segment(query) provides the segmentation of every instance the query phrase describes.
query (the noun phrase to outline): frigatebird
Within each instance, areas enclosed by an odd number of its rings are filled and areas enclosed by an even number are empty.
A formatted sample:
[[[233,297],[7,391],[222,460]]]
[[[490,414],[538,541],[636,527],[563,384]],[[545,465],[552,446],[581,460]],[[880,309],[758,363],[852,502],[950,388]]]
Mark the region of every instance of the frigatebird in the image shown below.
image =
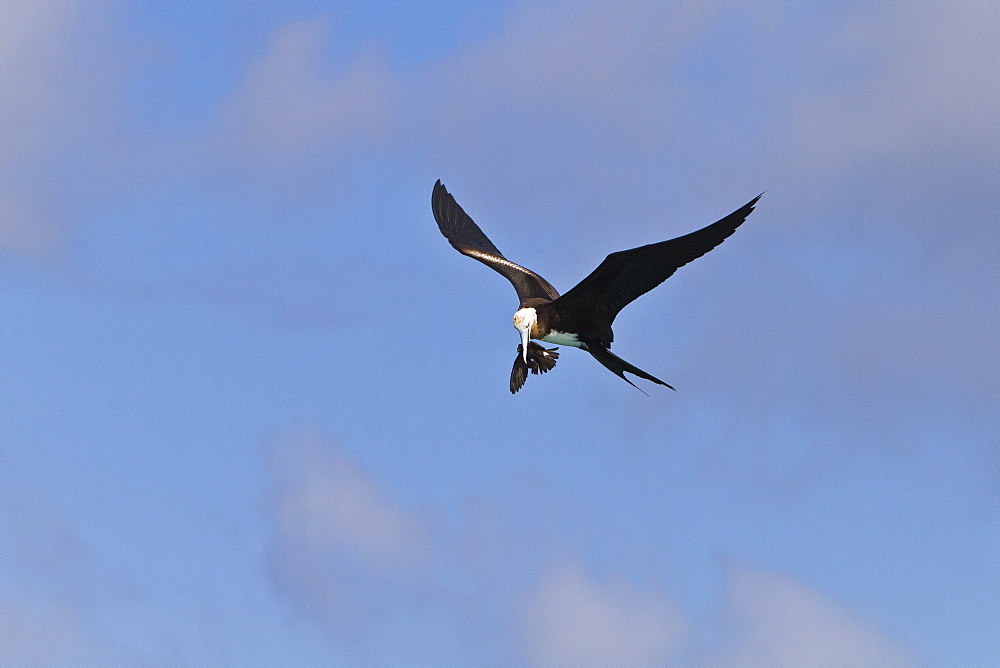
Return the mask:
[[[525,383],[528,373],[545,373],[555,367],[558,356],[557,348],[547,349],[531,340],[580,348],[588,352],[601,364],[634,387],[641,389],[625,376],[626,372],[674,390],[672,386],[618,357],[609,350],[613,340],[612,323],[619,312],[632,301],[661,284],[680,267],[704,255],[727,239],[746,219],[760,198],[760,194],[739,209],[707,227],[674,239],[609,254],[593,272],[562,296],[548,281],[534,272],[507,259],[495,246],[438,179],[433,188],[431,202],[433,213],[440,230],[456,250],[489,266],[507,278],[515,289],[521,304],[513,317],[514,326],[520,333],[521,340],[510,378],[510,391],[515,394]]]

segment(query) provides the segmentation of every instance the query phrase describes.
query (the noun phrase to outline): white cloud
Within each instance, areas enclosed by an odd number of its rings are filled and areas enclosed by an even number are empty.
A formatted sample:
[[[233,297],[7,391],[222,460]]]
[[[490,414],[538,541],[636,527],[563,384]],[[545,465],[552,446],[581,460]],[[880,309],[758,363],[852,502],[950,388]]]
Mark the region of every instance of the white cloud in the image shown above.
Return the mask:
[[[275,517],[277,533],[281,538],[320,552],[347,549],[359,555],[370,565],[407,564],[423,560],[423,527],[419,518],[401,507],[351,460],[338,451],[322,446],[316,435],[304,434],[290,448],[278,454],[279,477],[283,479],[275,496]]]
[[[876,627],[817,591],[782,574],[735,567],[711,621],[687,616],[660,588],[637,586],[620,576],[596,577],[574,555],[556,557],[556,550],[544,547],[545,537],[512,535],[499,517],[484,543],[480,517],[449,531],[399,504],[383,482],[360,469],[352,459],[312,432],[301,432],[278,444],[271,469],[273,492],[271,514],[273,524],[271,573],[279,592],[333,635],[371,661],[369,642],[376,631],[405,619],[397,637],[409,647],[421,633],[412,633],[412,626],[426,623],[442,637],[457,639],[446,650],[421,648],[439,662],[457,651],[480,661],[521,660],[540,666],[642,666],[689,660],[717,665],[829,666],[901,666],[913,663],[909,650]],[[704,642],[704,638],[724,640],[725,646]]]
[[[5,65],[0,83],[0,126],[3,130],[4,161],[0,161],[0,249],[46,257],[60,251],[68,224],[95,216],[94,206],[104,208],[145,189],[161,189],[179,181],[205,185],[206,196],[229,195],[238,201],[259,197],[249,210],[280,215],[266,208],[266,193],[328,192],[341,179],[331,178],[332,171],[373,154],[385,144],[392,117],[395,84],[378,49],[355,54],[342,64],[325,57],[331,33],[329,20],[291,22],[277,30],[266,53],[246,68],[235,92],[204,119],[185,135],[170,137],[158,133],[126,105],[129,79],[147,76],[150,48],[141,41],[124,42],[108,18],[108,4],[69,2],[6,2],[0,5],[0,59]],[[286,216],[289,205],[285,201],[278,209]]]
[[[15,1],[0,4],[0,62],[4,62],[4,76],[0,82],[0,88],[5,102],[0,108],[0,120],[7,131],[4,135],[5,154],[13,146],[19,147],[44,141],[45,130],[37,124],[37,120],[47,118],[62,101],[63,86],[70,83],[70,69],[66,61],[71,59],[69,51],[81,17],[81,5],[77,2]]]
[[[53,604],[40,611],[30,606],[13,604],[10,600],[0,603],[0,663],[7,666],[104,665],[118,662],[86,626],[78,610],[72,606]]]
[[[272,488],[269,516],[271,522],[270,575],[279,593],[336,638],[364,657],[373,630],[400,610],[419,609],[428,602],[424,594],[434,583],[428,569],[428,534],[425,524],[417,514],[401,506],[384,486],[336,448],[310,432],[302,432],[284,440],[276,447],[270,468]]]
[[[1000,6],[989,2],[915,3],[869,7],[827,34],[815,57],[828,66],[855,67],[867,73],[850,89],[816,90],[797,99],[796,121],[789,135],[792,142],[809,148],[826,159],[811,162],[813,169],[829,160],[836,164],[888,155],[909,158],[928,148],[954,150],[996,158],[996,142],[1000,140],[1000,121],[992,111],[1000,104],[1000,80],[994,75],[1000,62],[1000,46],[995,37],[1000,28]]]
[[[0,666],[88,665],[122,663],[122,654],[106,641],[101,629],[95,603],[108,592],[101,588],[108,585],[99,565],[63,512],[41,491],[27,489],[0,448],[0,460],[5,472],[5,483],[0,489],[0,636]]]
[[[330,189],[328,171],[372,152],[385,143],[391,124],[396,83],[390,75],[384,57],[374,50],[355,54],[345,63],[333,65],[326,53],[333,32],[327,19],[291,22],[277,30],[265,55],[247,68],[240,87],[219,111],[220,124],[212,135],[194,143],[195,151],[207,152],[197,159],[222,170],[230,178],[234,175],[271,189],[277,185],[290,189],[308,186]]]
[[[383,133],[389,109],[389,74],[374,56],[359,56],[339,72],[331,72],[323,63],[323,47],[329,39],[329,29],[325,21],[292,23],[284,26],[276,33],[270,50],[263,59],[252,66],[246,78],[245,88],[237,95],[231,110],[250,141],[258,143],[280,156],[298,154],[320,144],[352,135],[377,136]]]
[[[0,126],[3,136],[3,159],[0,163],[0,249],[31,253],[44,253],[54,246],[58,237],[58,228],[41,192],[34,174],[48,147],[54,112],[62,106],[69,77],[66,62],[73,61],[68,52],[79,16],[79,7],[75,2],[14,2],[0,3],[0,61],[5,72],[0,79]]]
[[[278,482],[274,498],[274,514],[278,539],[321,553],[345,549],[362,557],[368,565],[380,567],[391,565],[411,565],[424,560],[424,527],[419,517],[399,506],[373,478],[360,470],[356,463],[338,451],[322,443],[315,434],[303,433],[277,453],[275,463]]]
[[[115,190],[113,183],[128,182],[134,171],[125,166],[136,159],[134,137],[124,125],[121,101],[126,64],[131,54],[112,36],[107,3],[70,0],[64,2],[38,1],[0,3],[0,59],[4,71],[0,81],[0,126],[3,138],[3,158],[0,162],[0,249],[43,258],[57,257],[64,247],[66,223],[86,216],[86,208]]]
[[[732,575],[724,617],[732,624],[728,631],[733,637],[733,646],[730,652],[711,659],[711,664],[739,666],[762,665],[778,667],[814,668],[848,666],[862,668],[867,666],[883,668],[914,665],[914,658],[901,644],[889,638],[875,626],[867,622],[808,587],[778,573],[748,570],[737,567]]]
[[[605,131],[620,132],[638,144],[660,135],[677,117],[672,113],[681,110],[684,93],[676,84],[672,67],[714,12],[713,8],[669,6],[658,3],[629,2],[608,4],[546,6],[540,3],[521,6],[499,36],[458,55],[445,69],[449,89],[440,104],[439,116],[451,123],[480,123],[496,112],[522,114],[526,121],[559,122],[580,115],[599,121]]]
[[[688,624],[661,593],[639,590],[621,579],[599,582],[587,576],[579,565],[566,565],[550,573],[530,599],[525,619],[532,663],[543,666],[633,666],[662,665],[685,639]]]

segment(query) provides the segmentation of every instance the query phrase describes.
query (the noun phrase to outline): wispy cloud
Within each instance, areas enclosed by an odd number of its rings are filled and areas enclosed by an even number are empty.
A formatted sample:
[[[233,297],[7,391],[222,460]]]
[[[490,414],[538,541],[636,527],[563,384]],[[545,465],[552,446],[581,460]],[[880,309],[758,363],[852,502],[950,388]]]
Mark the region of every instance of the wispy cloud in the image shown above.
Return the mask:
[[[326,18],[289,23],[276,31],[261,58],[248,63],[232,93],[215,105],[199,112],[203,117],[179,135],[160,132],[130,106],[128,84],[148,71],[122,63],[142,63],[142,42],[129,42],[113,30],[105,3],[6,2],[0,12],[0,52],[6,73],[0,86],[5,103],[0,111],[5,159],[0,167],[0,250],[38,256],[78,250],[67,245],[69,228],[155,200],[166,192],[200,192],[204,197],[253,212],[262,209],[269,221],[285,219],[289,205],[278,211],[273,204],[274,193],[329,199],[344,183],[333,175],[349,164],[358,165],[386,142],[394,110],[395,84],[378,49],[353,54],[342,64],[332,64],[325,51],[336,31]]]
[[[27,604],[9,599],[0,604],[0,661],[5,665],[17,666],[72,665],[116,663],[115,655],[97,639],[77,608],[63,604]]]
[[[5,466],[5,483],[0,492],[0,559],[4,572],[0,587],[0,661],[5,665],[41,665],[115,662],[122,660],[123,652],[115,650],[100,631],[94,613],[95,581],[101,579],[95,572],[100,570],[73,526],[44,493],[28,490],[11,470],[4,453],[0,449],[0,460]]]
[[[391,78],[385,60],[377,50],[353,54],[345,64],[333,65],[325,54],[338,34],[329,20],[320,19],[289,23],[276,31],[265,54],[248,68],[237,91],[221,106],[217,129],[198,148],[206,162],[218,161],[224,172],[213,174],[215,180],[248,179],[255,188],[280,188],[294,192],[317,188],[331,189],[330,168],[359,160],[386,142],[393,120],[397,83]]]
[[[854,86],[805,89],[795,104],[790,140],[813,158],[811,166],[822,174],[832,161],[840,166],[891,156],[908,159],[927,155],[926,151],[959,151],[967,155],[996,159],[994,140],[1000,138],[1000,123],[990,111],[1000,99],[1000,82],[991,74],[1000,58],[1000,50],[993,36],[1000,25],[1000,9],[992,3],[962,2],[945,7],[932,2],[889,5],[848,12],[846,20],[829,32],[810,56],[829,69],[841,64],[857,72]]]
[[[0,163],[0,249],[39,255],[50,252],[59,240],[59,221],[51,203],[44,172],[46,159],[64,147],[52,135],[65,138],[67,125],[81,109],[74,108],[82,101],[74,98],[82,92],[73,85],[71,42],[81,16],[81,7],[75,2],[9,2],[0,7],[0,59],[4,64],[4,75],[0,81],[0,95],[5,101],[0,107],[0,123],[4,137],[4,159]]]
[[[812,668],[844,666],[871,667],[907,666],[916,665],[915,658],[904,646],[888,637],[885,633],[808,587],[776,573],[735,567],[731,573],[724,616],[730,626],[727,630],[732,649],[707,661],[713,665],[745,666],[750,665],[791,666]]]
[[[410,569],[426,559],[425,530],[419,517],[405,510],[350,458],[324,445],[316,434],[305,433],[292,441],[291,448],[278,450],[272,467],[276,475],[274,502],[275,529],[282,542],[294,542],[301,549],[322,554],[345,550],[359,557],[364,564],[378,569],[389,568]]]
[[[277,443],[272,466],[272,574],[279,591],[335,637],[370,658],[377,650],[373,634],[390,620],[405,624],[425,616],[437,619],[459,637],[466,655],[488,659],[498,646],[512,657],[538,665],[662,665],[666,661],[700,657],[726,665],[910,665],[910,656],[904,646],[813,589],[777,573],[733,567],[725,597],[720,600],[712,622],[687,617],[666,593],[656,588],[639,586],[619,576],[598,576],[565,550],[545,550],[536,538],[518,537],[502,526],[493,529],[487,555],[468,546],[482,543],[481,522],[467,521],[452,529],[417,512],[395,501],[390,485],[365,472],[336,446],[306,430]],[[724,638],[725,648],[703,642],[704,637]]]
[[[686,641],[687,623],[664,595],[651,591],[641,591],[624,580],[598,582],[577,564],[568,564],[557,568],[548,574],[530,598],[524,617],[530,659],[533,664],[541,666],[646,666],[663,665]]]
[[[338,638],[355,638],[363,645],[367,633],[400,605],[411,599],[427,577],[428,537],[424,521],[418,514],[402,507],[385,487],[361,469],[358,464],[312,432],[304,431],[278,445],[270,466],[272,490],[269,516],[272,528],[271,572],[280,590]]]

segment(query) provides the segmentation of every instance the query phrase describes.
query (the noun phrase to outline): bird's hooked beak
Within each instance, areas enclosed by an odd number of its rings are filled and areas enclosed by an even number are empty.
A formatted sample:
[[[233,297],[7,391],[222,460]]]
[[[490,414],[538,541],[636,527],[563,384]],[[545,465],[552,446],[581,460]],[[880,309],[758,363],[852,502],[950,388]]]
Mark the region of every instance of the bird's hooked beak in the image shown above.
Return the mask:
[[[523,328],[518,328],[521,336],[522,354],[523,361],[527,364],[528,358],[528,344],[530,336],[530,325]]]

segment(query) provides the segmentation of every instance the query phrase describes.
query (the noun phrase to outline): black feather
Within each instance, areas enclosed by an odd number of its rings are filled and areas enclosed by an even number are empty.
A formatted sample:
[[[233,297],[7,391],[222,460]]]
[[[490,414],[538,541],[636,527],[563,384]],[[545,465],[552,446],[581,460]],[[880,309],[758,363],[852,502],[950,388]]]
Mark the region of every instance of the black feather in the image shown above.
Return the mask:
[[[635,299],[658,286],[682,266],[706,254],[732,235],[751,213],[760,195],[736,211],[705,228],[674,239],[610,254],[596,269],[552,305],[558,308],[561,304],[567,311],[589,306],[597,317],[610,325],[621,310]]]
[[[539,275],[505,258],[478,226],[464,211],[438,179],[432,191],[432,210],[441,232],[456,250],[489,266],[507,278],[513,284],[522,305],[529,299],[540,299],[550,300],[558,298],[559,294],[554,287]]]

